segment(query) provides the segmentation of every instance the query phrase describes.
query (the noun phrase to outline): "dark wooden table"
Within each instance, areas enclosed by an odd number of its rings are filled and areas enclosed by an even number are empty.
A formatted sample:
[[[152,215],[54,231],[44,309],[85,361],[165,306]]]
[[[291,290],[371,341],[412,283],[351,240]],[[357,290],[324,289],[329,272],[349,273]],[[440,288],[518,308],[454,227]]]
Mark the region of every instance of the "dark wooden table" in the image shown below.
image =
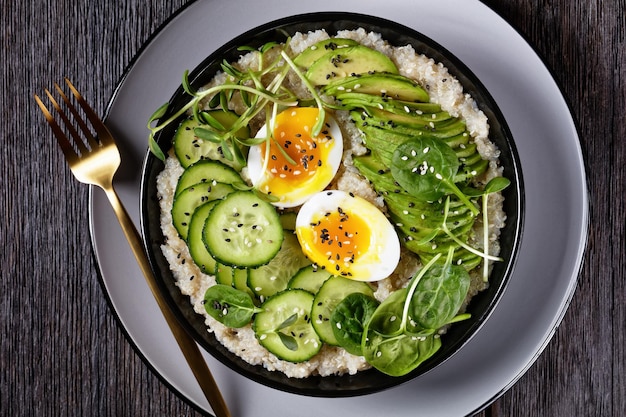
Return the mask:
[[[112,1],[104,0],[1,1],[1,56],[0,174],[2,219],[0,244],[0,416],[191,416],[199,413],[166,387],[146,366],[127,341],[104,297],[97,275],[88,229],[88,189],[73,179],[32,96],[64,76],[71,76],[101,115],[123,71],[143,43],[185,0]],[[530,370],[507,392],[479,416],[622,416],[626,409],[625,323],[626,257],[624,220],[626,143],[626,6],[624,0],[573,2],[569,0],[488,0],[484,1],[520,31],[545,59],[559,82],[579,124],[583,151],[587,166],[591,206],[591,223],[588,247],[576,294],[555,336]]]

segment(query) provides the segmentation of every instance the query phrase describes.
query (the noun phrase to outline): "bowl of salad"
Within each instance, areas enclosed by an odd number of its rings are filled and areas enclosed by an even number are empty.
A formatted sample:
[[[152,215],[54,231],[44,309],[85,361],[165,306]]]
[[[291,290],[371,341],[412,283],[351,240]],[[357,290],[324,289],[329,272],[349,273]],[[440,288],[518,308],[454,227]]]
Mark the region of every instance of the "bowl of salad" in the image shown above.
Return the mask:
[[[319,397],[357,396],[384,390],[422,375],[451,357],[478,331],[497,304],[514,266],[523,226],[523,185],[518,156],[506,122],[488,91],[463,63],[434,41],[409,28],[376,17],[346,13],[317,13],[289,17],[252,29],[219,48],[192,71],[181,74],[181,86],[147,122],[150,150],[145,160],[142,187],[142,232],[152,268],[173,310],[200,345],[228,367],[257,382],[284,391]]]

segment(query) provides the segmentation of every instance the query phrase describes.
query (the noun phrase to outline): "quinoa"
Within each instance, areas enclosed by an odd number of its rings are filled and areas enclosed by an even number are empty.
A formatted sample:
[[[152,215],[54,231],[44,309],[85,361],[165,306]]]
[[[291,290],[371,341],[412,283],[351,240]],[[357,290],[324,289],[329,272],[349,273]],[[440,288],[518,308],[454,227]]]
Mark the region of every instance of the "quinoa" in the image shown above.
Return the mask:
[[[280,371],[289,377],[302,378],[312,375],[354,374],[370,367],[363,358],[348,353],[342,348],[325,345],[317,355],[304,363],[291,363],[279,359],[259,344],[250,325],[237,329],[227,328],[206,313],[203,303],[204,293],[211,286],[216,284],[215,277],[204,273],[193,263],[186,244],[179,236],[172,222],[171,211],[174,193],[178,179],[184,170],[174,155],[169,154],[164,169],[156,179],[161,212],[161,226],[166,242],[161,248],[181,293],[189,297],[195,312],[204,317],[208,332],[212,332],[218,341],[233,353],[252,365],[260,365],[271,371]],[[463,119],[480,155],[489,162],[489,169],[477,181],[482,184],[501,174],[502,169],[498,164],[499,150],[489,139],[489,126],[487,118],[469,95],[464,93],[463,87],[442,64],[416,52],[412,46],[392,47],[379,34],[359,29],[354,31],[340,31],[335,36],[341,38],[350,38],[362,44],[385,54],[396,64],[401,74],[416,80],[429,91],[431,99],[452,115]],[[371,202],[384,211],[385,207],[383,200],[352,164],[352,157],[365,154],[367,150],[363,144],[361,135],[347,112],[338,111],[333,114],[341,128],[344,140],[343,162],[330,188],[348,191]],[[416,255],[403,248],[400,261],[395,271],[390,277],[373,283],[375,297],[381,301],[394,291],[405,286],[421,265]],[[503,197],[497,194],[489,199],[489,253],[495,255],[499,253],[499,235],[506,219],[502,209]],[[319,41],[331,37],[324,30],[305,33],[296,33],[288,46],[295,55]],[[472,272],[472,282],[463,310],[473,295],[487,287],[479,273]],[[479,217],[475,224],[470,243],[478,248],[482,247],[483,226]],[[288,78],[289,87],[304,97],[309,94],[295,75]],[[242,69],[257,64],[255,54],[246,54],[235,64]],[[250,125],[252,136],[261,127],[265,116],[261,113]],[[224,82],[226,76],[220,72],[209,85],[216,85]],[[241,175],[247,176],[245,168]]]

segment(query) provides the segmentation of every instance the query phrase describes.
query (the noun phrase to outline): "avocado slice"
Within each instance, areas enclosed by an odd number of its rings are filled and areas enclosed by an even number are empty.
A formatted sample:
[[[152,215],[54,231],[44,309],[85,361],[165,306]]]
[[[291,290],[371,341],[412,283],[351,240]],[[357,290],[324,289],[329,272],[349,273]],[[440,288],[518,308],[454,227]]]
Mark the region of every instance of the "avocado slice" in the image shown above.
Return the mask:
[[[418,102],[425,103],[429,102],[429,94],[418,83],[402,75],[386,73],[377,73],[373,74],[365,74],[358,76],[351,76],[334,80],[324,87],[323,91],[327,94],[333,96],[348,92],[356,92],[381,97],[410,102]]]
[[[361,74],[382,72],[396,74],[398,73],[398,69],[391,59],[382,53],[359,44],[328,52],[323,55],[314,62],[310,66],[306,73],[306,77],[315,85],[325,85],[334,80],[357,74]]]
[[[365,109],[368,117],[364,118],[359,116],[357,118],[353,115],[354,120],[360,125],[383,127],[407,135],[419,135],[426,134],[443,139],[461,134],[466,131],[466,124],[462,119],[449,117],[444,113],[435,113],[422,115],[412,114],[404,112],[392,112],[373,106]],[[433,119],[432,114],[436,115]]]
[[[401,189],[394,180],[384,162],[373,154],[371,155],[355,157],[353,161],[355,166],[363,176],[369,180],[377,191],[383,196],[392,222],[395,226],[405,246],[419,256],[423,262],[428,262],[437,253],[447,253],[448,246],[453,243],[440,227],[443,220],[443,202],[426,203],[418,200]],[[474,223],[475,218],[465,205],[457,200],[451,200],[450,205],[450,214],[447,219],[448,228],[454,232],[461,239],[466,238]],[[480,263],[480,258],[462,249],[458,249],[455,253],[454,259],[461,262],[468,270]]]
[[[424,123],[437,122],[449,119],[452,117],[449,113],[442,110],[439,106],[432,103],[414,102],[390,98],[385,96],[375,95],[359,92],[347,91],[336,94],[335,98],[339,101],[344,109],[362,108],[373,107],[393,113],[415,117],[417,121],[423,121]]]
[[[323,40],[307,48],[294,58],[293,62],[300,67],[304,68],[308,68],[317,60],[327,53],[332,51],[336,51],[349,46],[359,45],[357,44],[359,43],[351,39],[343,38],[332,38]]]

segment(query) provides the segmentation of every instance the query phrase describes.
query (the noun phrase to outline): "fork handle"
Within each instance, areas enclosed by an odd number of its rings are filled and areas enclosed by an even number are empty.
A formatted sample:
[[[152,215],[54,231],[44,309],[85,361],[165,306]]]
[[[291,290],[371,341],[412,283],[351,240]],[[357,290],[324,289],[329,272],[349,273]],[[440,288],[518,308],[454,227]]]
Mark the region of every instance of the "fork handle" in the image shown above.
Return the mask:
[[[126,237],[144,275],[152,293],[175,338],[204,394],[217,417],[231,417],[229,410],[209,369],[195,341],[182,326],[174,315],[162,294],[159,288],[142,245],[140,235],[113,187],[103,188],[111,204]]]

